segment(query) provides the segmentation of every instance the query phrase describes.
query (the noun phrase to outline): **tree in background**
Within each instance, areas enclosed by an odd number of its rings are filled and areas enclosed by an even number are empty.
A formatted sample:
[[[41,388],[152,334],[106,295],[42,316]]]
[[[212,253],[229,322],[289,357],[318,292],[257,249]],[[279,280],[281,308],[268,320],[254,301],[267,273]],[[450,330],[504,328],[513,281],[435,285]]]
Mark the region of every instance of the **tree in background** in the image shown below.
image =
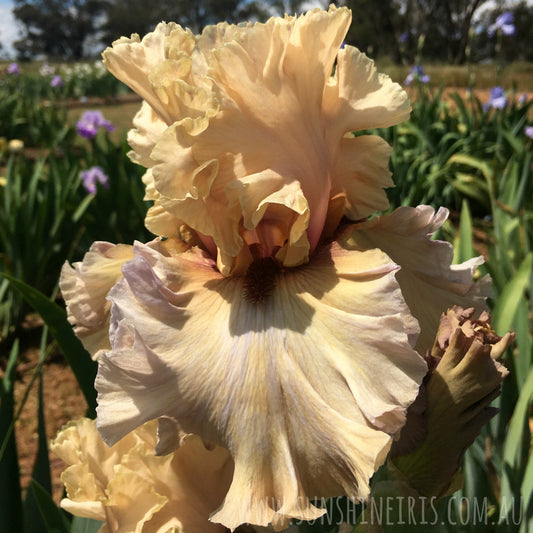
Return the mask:
[[[305,11],[305,4],[308,3],[304,0],[272,0],[268,2],[269,6],[269,10],[272,12],[271,15],[276,16],[282,16],[286,13],[292,15],[296,14],[300,14]],[[327,5],[322,6],[327,9]]]
[[[429,37],[425,40],[424,57],[455,63],[464,63],[466,49],[474,15],[482,5],[486,4],[488,0],[403,0],[339,0],[336,4],[348,6],[353,12],[353,21],[346,40],[374,57],[387,56],[395,62],[413,63],[417,54],[419,37],[423,35]]]
[[[383,56],[388,56],[395,62],[401,62],[401,53],[400,44],[402,31],[401,26],[400,4],[395,0],[345,0],[337,4],[348,6],[352,11],[352,24],[347,35],[347,42],[357,47],[372,57]]]
[[[465,53],[472,24],[475,14],[480,7],[487,3],[487,0],[448,0],[444,2],[440,0],[399,0],[399,11],[403,24],[403,30],[408,36],[408,49],[411,56],[411,63],[414,59],[418,38],[422,35],[426,36],[424,47],[424,56],[433,60],[439,60],[451,63],[463,63],[465,59]]]
[[[105,0],[105,7],[106,19],[102,27],[103,33],[102,38],[105,43],[110,43],[121,36],[128,36],[135,32],[142,36],[152,30],[159,21],[174,21],[185,27],[189,27],[195,33],[200,32],[204,26],[226,20],[228,22],[239,22],[245,20],[263,19],[267,16],[265,10],[261,6],[261,2],[238,0],[160,0],[148,2],[144,0]]]
[[[104,4],[102,0],[14,0],[13,15],[21,24],[24,29],[24,33],[21,39],[15,42],[14,46],[20,59],[30,59],[41,56],[74,60],[80,59],[86,55],[84,47],[86,39],[93,35],[97,28],[98,19],[102,16]]]
[[[25,34],[15,45],[20,59],[41,57],[77,60],[84,56],[93,56],[117,38],[135,33],[143,35],[151,31],[159,21],[175,21],[198,34],[205,25],[225,20],[232,23],[247,20],[264,20],[271,15],[293,14],[303,12],[305,0],[34,0],[14,0],[14,16],[25,30]],[[487,0],[351,0],[337,0],[334,4],[348,6],[353,12],[353,22],[347,37],[347,43],[353,44],[373,57],[389,57],[393,62],[413,64],[417,56],[419,38],[425,34],[423,53],[424,61],[465,62],[465,51],[471,37],[474,20],[478,30],[471,43],[474,57],[485,59],[495,56],[495,42],[488,37],[486,29],[504,9],[500,0],[493,9]],[[516,38],[502,40],[503,58],[533,60],[532,34],[533,22],[533,8],[524,1],[509,8],[515,13]],[[478,16],[483,6],[488,7]],[[327,0],[322,4],[327,8]]]

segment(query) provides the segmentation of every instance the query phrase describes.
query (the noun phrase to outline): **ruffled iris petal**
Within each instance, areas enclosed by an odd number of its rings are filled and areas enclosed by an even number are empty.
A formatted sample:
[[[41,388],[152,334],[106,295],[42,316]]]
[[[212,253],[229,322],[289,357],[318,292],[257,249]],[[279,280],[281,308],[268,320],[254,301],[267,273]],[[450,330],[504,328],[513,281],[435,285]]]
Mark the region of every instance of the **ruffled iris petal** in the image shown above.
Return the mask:
[[[320,241],[332,198],[345,199],[344,214],[355,220],[389,206],[383,188],[391,186],[387,165],[390,152],[384,141],[345,138],[353,131],[399,123],[408,117],[410,107],[405,92],[387,77],[378,74],[370,60],[353,47],[340,48],[352,18],[348,9],[331,7],[327,12],[317,9],[298,17],[272,18],[265,23],[234,26],[223,23],[206,29],[196,38],[176,25],[161,24],[141,41],[137,36],[119,40],[104,52],[104,60],[110,71],[145,99],[130,138],[133,149],[131,159],[148,167],[154,209],[149,212],[146,223],[153,232],[163,228],[169,237],[174,219],[194,229],[211,253],[217,253],[217,264],[223,275],[243,274],[253,257],[245,249],[253,245],[263,258],[274,254],[285,267],[306,263]]]
[[[392,149],[388,143],[378,136],[369,135],[354,137],[350,135],[341,139],[334,172],[336,179],[332,191],[332,196],[342,195],[345,199],[344,212],[345,216],[351,220],[361,220],[388,207],[388,200],[384,189],[394,186],[391,173],[388,167],[388,160]]]
[[[160,99],[149,80],[149,76],[152,70],[161,62],[161,58],[165,57],[165,46],[170,36],[178,34],[180,37],[179,42],[184,52],[189,54],[194,47],[194,37],[190,31],[181,29],[176,23],[162,23],[158,24],[154,31],[148,34],[141,40],[137,34],[133,34],[130,38],[122,37],[113,43],[113,47],[107,48],[103,58],[105,66],[120,80],[128,80],[128,85],[151,106],[162,119],[169,125],[173,122],[173,114]]]
[[[132,246],[126,245],[115,245],[105,242],[95,242],[85,256],[82,262],[75,263],[72,267],[66,262],[62,268],[59,286],[67,307],[68,320],[74,327],[75,332],[91,355],[96,358],[100,350],[110,347],[108,332],[110,303],[105,299],[111,287],[122,277],[121,266],[134,255]]]
[[[380,248],[402,267],[397,276],[402,292],[413,316],[419,323],[421,330],[416,347],[421,354],[432,346],[442,313],[456,305],[466,308],[474,307],[478,312],[486,308],[485,299],[491,296],[490,278],[487,276],[476,282],[473,278],[477,267],[483,263],[483,257],[478,257],[456,265],[452,264],[453,256],[453,248],[450,243],[430,238],[444,222],[448,215],[448,210],[442,207],[436,212],[431,206],[419,206],[415,208],[407,207],[400,207],[390,214],[353,226],[352,241],[364,249]]]
[[[349,131],[358,131],[378,127],[389,127],[407,119],[411,109],[410,103],[400,85],[394,82],[386,75],[378,73],[372,60],[352,46],[346,46],[337,53],[337,63],[335,75],[326,88],[324,99],[324,110],[329,119],[329,134],[333,139]]]
[[[150,245],[135,244],[135,257],[123,267],[124,277],[108,295],[112,302],[111,335],[112,350],[101,357],[96,385],[99,394],[98,426],[105,440],[111,444],[147,420],[163,416],[174,420],[182,432],[195,433],[228,449],[235,462],[234,478],[223,505],[211,519],[233,529],[245,520],[259,525],[284,525],[291,517],[311,520],[324,513],[309,503],[307,498],[343,494],[360,499],[368,494],[368,480],[386,456],[392,437],[405,422],[405,410],[414,399],[427,366],[408,341],[417,334],[395,278],[397,266],[380,250],[359,251],[345,240],[322,248],[307,266],[278,274],[264,302],[251,301],[249,292],[263,288],[246,286],[246,278],[223,278],[211,259],[196,249],[173,256],[158,240]]]
[[[156,443],[156,422],[150,422],[138,428],[109,448],[98,434],[94,420],[82,419],[65,426],[51,444],[51,450],[68,465],[62,476],[67,493],[60,506],[76,516],[92,518],[106,523],[99,531],[113,533],[145,532],[164,533],[175,530],[191,533],[223,533],[227,530],[220,525],[207,521],[211,510],[219,506],[230,483],[233,464],[227,451],[216,447],[206,448],[199,437],[191,435],[185,437],[179,450],[164,457],[153,456],[153,449]]]

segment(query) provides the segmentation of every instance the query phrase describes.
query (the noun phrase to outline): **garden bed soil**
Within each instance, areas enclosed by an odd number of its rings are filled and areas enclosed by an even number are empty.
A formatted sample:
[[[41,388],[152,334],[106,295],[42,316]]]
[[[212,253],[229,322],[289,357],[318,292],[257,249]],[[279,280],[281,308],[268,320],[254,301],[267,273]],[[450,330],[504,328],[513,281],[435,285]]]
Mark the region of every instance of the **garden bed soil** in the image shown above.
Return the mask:
[[[45,409],[45,417],[48,442],[54,438],[63,425],[84,416],[86,409],[86,403],[70,368],[60,353],[54,352],[43,365],[43,394]],[[15,427],[15,431],[19,458],[21,486],[25,492],[30,481],[38,447],[37,415],[38,411],[38,380],[35,380]],[[23,348],[20,355],[15,384],[15,395],[16,409],[20,405],[39,363],[39,342],[42,330],[39,317],[30,317],[30,324],[27,328],[28,343]],[[60,480],[60,475],[65,466],[61,460],[50,453],[52,475],[53,498],[58,504],[63,494],[63,485]]]

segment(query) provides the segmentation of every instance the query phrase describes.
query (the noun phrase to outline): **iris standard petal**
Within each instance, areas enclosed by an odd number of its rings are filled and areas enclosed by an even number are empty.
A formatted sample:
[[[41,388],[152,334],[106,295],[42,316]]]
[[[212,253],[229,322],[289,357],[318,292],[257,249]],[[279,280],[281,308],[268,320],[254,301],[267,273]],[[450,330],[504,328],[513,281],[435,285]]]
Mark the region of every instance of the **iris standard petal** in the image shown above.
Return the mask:
[[[154,209],[149,212],[146,225],[152,230],[165,229],[167,237],[176,235],[170,226],[175,219],[195,230],[209,252],[217,254],[217,263],[223,275],[243,274],[255,255],[275,256],[285,266],[305,264],[322,238],[333,198],[344,199],[346,217],[362,217],[389,206],[383,188],[392,185],[387,168],[389,149],[383,141],[344,138],[352,131],[395,124],[407,119],[410,109],[406,93],[387,77],[377,73],[371,61],[353,47],[340,48],[352,18],[348,9],[331,6],[328,11],[315,9],[299,17],[272,18],[265,23],[234,26],[223,23],[206,29],[196,38],[176,25],[160,25],[140,42],[138,36],[119,40],[104,52],[104,60],[110,71],[145,99],[135,132],[129,136],[133,143],[132,159],[148,167],[152,173],[146,181],[153,186]],[[242,201],[243,197],[254,196],[253,205]],[[244,250],[255,245],[254,254]]]

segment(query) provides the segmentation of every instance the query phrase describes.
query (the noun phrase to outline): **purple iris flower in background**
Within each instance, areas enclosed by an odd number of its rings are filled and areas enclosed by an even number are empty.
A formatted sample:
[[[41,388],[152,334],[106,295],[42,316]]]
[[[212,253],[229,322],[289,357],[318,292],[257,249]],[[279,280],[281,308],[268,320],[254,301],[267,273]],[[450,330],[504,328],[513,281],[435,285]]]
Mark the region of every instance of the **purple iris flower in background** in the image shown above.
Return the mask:
[[[85,111],[81,118],[77,123],[77,130],[80,136],[90,139],[95,137],[100,127],[107,129],[111,133],[115,128],[109,121],[105,119],[100,111]]]
[[[429,75],[425,74],[424,68],[419,65],[414,65],[411,69],[404,82],[405,85],[409,85],[415,80],[420,82],[426,84],[428,83],[430,79]]]
[[[19,72],[19,67],[17,63],[13,62],[12,64],[11,62],[7,68],[7,73],[10,74],[15,75],[19,75],[20,71]]]
[[[514,24],[514,17],[512,12],[506,11],[497,17],[495,23],[488,27],[488,33],[491,37],[500,30],[503,35],[514,35],[516,31]]]
[[[483,104],[483,109],[487,110],[491,108],[496,109],[503,109],[507,105],[507,101],[506,94],[504,90],[501,86],[497,86],[490,89],[490,94],[489,101]]]
[[[409,33],[407,32],[403,32],[400,36],[400,43],[406,43],[409,37]]]
[[[54,75],[50,83],[50,86],[54,88],[63,86],[63,81],[60,75]]]
[[[527,126],[524,128],[524,132],[526,136],[532,139],[533,139],[533,126]]]
[[[87,192],[91,194],[95,194],[97,190],[97,183],[99,183],[105,188],[109,188],[109,179],[100,166],[94,166],[89,169],[81,172],[81,177],[83,186]]]

